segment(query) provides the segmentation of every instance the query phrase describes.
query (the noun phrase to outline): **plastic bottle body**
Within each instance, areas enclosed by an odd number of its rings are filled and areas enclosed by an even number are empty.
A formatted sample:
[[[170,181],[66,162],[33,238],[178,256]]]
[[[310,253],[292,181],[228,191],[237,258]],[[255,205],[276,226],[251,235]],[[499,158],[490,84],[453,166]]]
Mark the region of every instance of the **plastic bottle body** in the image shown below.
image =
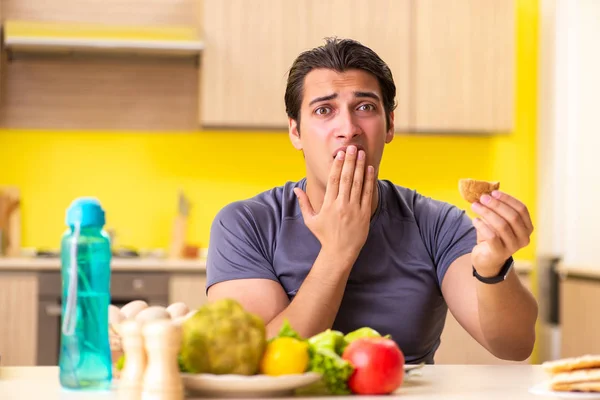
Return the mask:
[[[98,226],[86,226],[78,229],[71,227],[64,235],[61,242],[62,304],[61,337],[59,364],[61,386],[68,389],[83,390],[109,390],[112,382],[112,365],[108,324],[108,307],[110,303],[111,249],[109,236]],[[75,271],[75,267],[72,261],[76,253],[76,283],[71,281]],[[68,298],[75,293],[76,298]],[[76,252],[73,247],[76,243]]]

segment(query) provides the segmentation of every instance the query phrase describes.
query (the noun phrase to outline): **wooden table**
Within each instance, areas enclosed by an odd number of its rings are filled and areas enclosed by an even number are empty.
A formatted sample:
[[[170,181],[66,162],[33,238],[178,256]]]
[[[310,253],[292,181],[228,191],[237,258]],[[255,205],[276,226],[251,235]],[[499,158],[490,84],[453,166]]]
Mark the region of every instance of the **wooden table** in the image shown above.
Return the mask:
[[[419,375],[410,377],[394,396],[385,397],[408,400],[417,399],[457,399],[466,400],[471,399],[484,400],[556,399],[558,397],[537,395],[529,393],[529,388],[546,380],[547,376],[538,365],[489,365],[484,366],[470,365],[428,365],[421,370]],[[13,399],[26,400],[40,399],[51,400],[103,399],[110,400],[117,399],[116,391],[91,393],[63,391],[59,385],[57,367],[0,367],[0,399],[5,400]],[[350,396],[346,397],[330,397],[337,400],[346,399],[362,400],[375,399],[375,397],[363,396]],[[294,400],[301,399],[295,396]]]

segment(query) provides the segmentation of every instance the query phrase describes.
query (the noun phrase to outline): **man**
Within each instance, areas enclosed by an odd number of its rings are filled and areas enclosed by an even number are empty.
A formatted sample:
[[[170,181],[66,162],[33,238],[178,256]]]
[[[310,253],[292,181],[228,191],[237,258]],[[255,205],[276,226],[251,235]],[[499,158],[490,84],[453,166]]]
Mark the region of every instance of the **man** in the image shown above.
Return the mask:
[[[353,40],[326,40],[325,45],[300,54],[290,70],[285,97],[291,143],[305,155],[306,177],[298,182],[290,182],[249,199],[229,204],[218,213],[212,225],[207,264],[207,288],[209,301],[231,297],[266,321],[269,336],[275,336],[285,318],[305,338],[329,328],[347,332],[367,325],[384,334],[390,334],[405,354],[408,363],[433,362],[448,308],[464,328],[483,346],[501,359],[525,360],[534,346],[537,304],[510,267],[513,253],[528,244],[533,228],[526,206],[510,195],[497,191],[472,205],[479,217],[473,220],[455,206],[431,199],[377,177],[384,146],[394,138],[395,87],[389,67],[371,50]]]

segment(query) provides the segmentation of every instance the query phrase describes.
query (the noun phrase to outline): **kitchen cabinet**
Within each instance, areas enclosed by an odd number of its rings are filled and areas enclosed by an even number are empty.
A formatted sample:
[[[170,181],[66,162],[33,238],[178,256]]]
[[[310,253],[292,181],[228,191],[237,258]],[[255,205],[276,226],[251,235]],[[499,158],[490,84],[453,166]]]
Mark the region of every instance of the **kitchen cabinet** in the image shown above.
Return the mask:
[[[60,259],[54,259],[0,258],[0,366],[42,365],[56,365],[58,358],[60,333],[61,297]],[[133,300],[145,300],[151,305],[167,306],[175,302],[182,301],[195,310],[206,302],[205,290],[206,275],[203,261],[189,260],[121,259],[115,257],[112,262],[111,283],[111,303],[119,307]]]
[[[54,21],[84,23],[97,23],[115,25],[125,24],[129,26],[195,26],[198,22],[198,16],[199,0],[176,0],[172,1],[156,0],[55,0],[51,1],[39,0],[2,0],[2,9],[4,18],[25,21]]]
[[[413,0],[414,10],[411,67],[412,86],[410,126],[412,131],[510,131],[513,126],[515,74],[515,21],[516,9],[515,2],[510,0]]]
[[[0,108],[0,126],[4,128],[27,129],[85,130],[89,129],[154,131],[169,130],[191,130],[197,127],[197,68],[191,63],[164,60],[149,62],[142,57],[124,57],[90,58],[86,57],[62,58],[42,58],[18,59],[6,64],[3,104]]]
[[[448,312],[445,327],[441,337],[441,344],[437,351],[434,359],[436,364],[474,364],[487,365],[494,364],[498,365],[503,364],[530,364],[530,358],[520,362],[506,361],[497,358],[488,351],[474,339],[471,336],[457,321],[450,312]],[[529,273],[520,271],[519,276],[522,283],[531,291],[531,285]]]
[[[275,2],[268,0],[254,0],[250,2],[242,0],[205,0],[203,11],[204,44],[201,86],[201,124],[205,127],[265,128],[287,129],[284,97],[287,73],[297,55],[302,51],[323,44],[326,36],[352,37],[371,47],[390,64],[398,88],[398,107],[395,120],[399,129],[405,129],[408,121],[409,45],[410,15],[410,0],[374,0],[369,2],[354,0],[283,0]],[[377,20],[377,30],[371,26]]]
[[[594,275],[586,276],[568,275],[559,281],[559,313],[561,332],[561,357],[575,357],[587,354],[600,354],[600,314],[597,309],[600,304],[600,272]]]
[[[10,53],[10,60],[2,69],[2,101],[0,109],[0,126],[4,128],[33,129],[86,130],[195,131],[198,125],[198,59],[202,45],[198,37],[200,0],[52,0],[2,0],[2,18],[5,22],[3,57]]]
[[[354,0],[283,0],[276,2],[261,0],[246,3],[242,0],[204,0],[203,19],[205,49],[202,64],[200,123],[205,127],[256,128],[287,129],[287,121],[283,99],[287,73],[294,59],[301,51],[320,45],[326,36],[350,37],[358,40],[375,50],[390,65],[397,88],[396,131],[438,131],[481,132],[506,131],[512,129],[514,86],[514,16],[516,10],[514,1],[478,0],[452,0],[441,2],[434,0],[375,0],[370,2]]]
[[[0,366],[31,366],[36,365],[37,345],[38,285],[36,272],[2,272],[0,278]]]
[[[394,119],[396,130],[404,130],[408,129],[409,105],[409,92],[405,89],[409,87],[410,43],[410,14],[411,0],[374,0],[370,1],[350,0],[312,0],[308,1],[307,44],[308,48],[316,47],[324,43],[323,38],[333,36],[355,39],[374,50],[388,65],[391,69],[397,90],[396,99],[398,106],[395,111]],[[373,29],[373,23],[377,24],[377,29]]]
[[[286,73],[296,55],[307,46],[306,40],[307,30],[307,1],[283,0],[274,2],[269,0],[204,0],[203,17],[204,42],[205,46],[202,60],[200,114],[202,127],[277,128],[286,128],[287,122],[283,98],[285,89]]]
[[[198,309],[207,302],[206,289],[206,274],[203,272],[198,272],[196,273],[175,273],[171,275],[169,285],[169,305],[179,301],[187,304],[190,309]]]

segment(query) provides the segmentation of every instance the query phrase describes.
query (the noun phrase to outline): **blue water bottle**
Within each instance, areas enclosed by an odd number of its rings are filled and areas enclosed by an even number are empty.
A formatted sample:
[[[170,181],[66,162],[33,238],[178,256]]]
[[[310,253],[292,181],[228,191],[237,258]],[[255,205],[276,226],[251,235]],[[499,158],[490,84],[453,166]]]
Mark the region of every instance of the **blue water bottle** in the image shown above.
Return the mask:
[[[61,336],[59,362],[60,385],[65,389],[82,390],[107,390],[111,388],[112,374],[112,364],[109,337],[108,307],[110,303],[111,255],[110,238],[103,229],[105,222],[105,213],[97,199],[84,197],[73,201],[67,211],[66,218],[67,230],[62,238],[61,247],[62,301]]]

